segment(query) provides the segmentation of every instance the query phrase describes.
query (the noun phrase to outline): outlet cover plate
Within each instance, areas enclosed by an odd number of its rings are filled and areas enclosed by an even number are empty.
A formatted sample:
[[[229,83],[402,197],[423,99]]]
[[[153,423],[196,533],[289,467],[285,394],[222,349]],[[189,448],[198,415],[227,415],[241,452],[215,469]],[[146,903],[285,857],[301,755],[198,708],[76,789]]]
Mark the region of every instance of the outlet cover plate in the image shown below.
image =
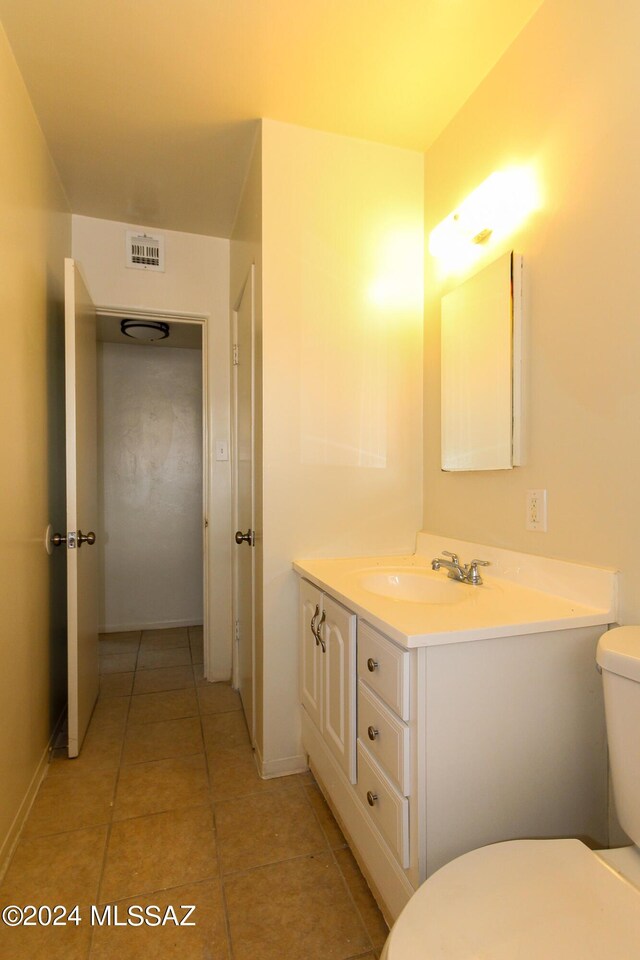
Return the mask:
[[[526,519],[525,526],[527,530],[542,532],[547,532],[547,489],[526,490]]]

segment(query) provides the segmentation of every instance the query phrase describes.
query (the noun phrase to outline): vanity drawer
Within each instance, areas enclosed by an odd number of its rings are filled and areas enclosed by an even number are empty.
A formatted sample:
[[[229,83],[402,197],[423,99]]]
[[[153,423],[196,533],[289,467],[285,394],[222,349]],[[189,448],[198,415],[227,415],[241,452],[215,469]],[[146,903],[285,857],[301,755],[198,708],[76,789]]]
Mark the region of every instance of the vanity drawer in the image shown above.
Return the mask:
[[[358,675],[387,705],[405,721],[409,721],[409,653],[402,650],[365,622],[358,621]]]
[[[366,748],[358,740],[358,780],[356,788],[360,800],[366,812],[384,838],[403,868],[409,868],[409,804],[407,799],[401,795],[371,756]]]
[[[409,747],[409,727],[397,718],[374,693],[370,691],[361,680],[358,685],[358,736],[370,753],[384,769],[403,795],[408,796],[410,792]]]

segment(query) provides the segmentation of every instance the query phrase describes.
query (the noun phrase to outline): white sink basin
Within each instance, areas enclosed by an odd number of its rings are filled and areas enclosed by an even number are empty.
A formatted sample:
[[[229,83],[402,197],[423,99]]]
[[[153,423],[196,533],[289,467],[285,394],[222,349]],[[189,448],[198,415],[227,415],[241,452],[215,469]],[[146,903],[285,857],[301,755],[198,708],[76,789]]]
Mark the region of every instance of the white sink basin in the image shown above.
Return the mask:
[[[380,596],[401,601],[436,604],[453,604],[468,598],[474,588],[466,584],[447,579],[445,575],[436,576],[429,571],[401,568],[384,568],[380,567],[357,571],[356,576],[361,587],[370,592]]]

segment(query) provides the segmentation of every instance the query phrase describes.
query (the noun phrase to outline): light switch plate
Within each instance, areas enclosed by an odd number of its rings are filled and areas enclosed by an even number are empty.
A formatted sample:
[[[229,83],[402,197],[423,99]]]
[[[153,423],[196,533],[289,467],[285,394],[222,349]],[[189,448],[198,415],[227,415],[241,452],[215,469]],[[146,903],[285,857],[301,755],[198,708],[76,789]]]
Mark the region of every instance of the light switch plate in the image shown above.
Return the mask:
[[[226,461],[229,459],[228,454],[228,444],[226,440],[216,440],[215,445],[215,453],[216,461]]]

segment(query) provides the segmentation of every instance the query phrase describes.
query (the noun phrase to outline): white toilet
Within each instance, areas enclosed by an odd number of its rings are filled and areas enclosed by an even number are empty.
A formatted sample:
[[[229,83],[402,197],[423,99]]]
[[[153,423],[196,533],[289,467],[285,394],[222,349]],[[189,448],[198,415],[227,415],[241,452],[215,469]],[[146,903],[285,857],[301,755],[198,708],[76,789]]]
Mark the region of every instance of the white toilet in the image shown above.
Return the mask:
[[[635,960],[640,954],[640,626],[615,628],[600,637],[596,659],[602,669],[611,772],[619,821],[635,845],[618,849],[593,852],[578,840],[515,840],[484,847],[461,856],[434,873],[411,898],[391,930],[380,960]]]

